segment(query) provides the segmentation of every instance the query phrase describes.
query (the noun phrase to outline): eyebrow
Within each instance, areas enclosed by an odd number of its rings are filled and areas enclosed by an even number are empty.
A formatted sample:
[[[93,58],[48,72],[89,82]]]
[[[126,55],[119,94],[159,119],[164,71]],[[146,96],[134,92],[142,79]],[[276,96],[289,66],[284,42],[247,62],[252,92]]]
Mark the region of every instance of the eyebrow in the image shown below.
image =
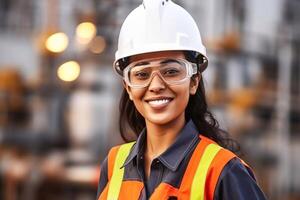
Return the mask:
[[[166,64],[170,63],[175,62],[179,64],[180,64],[180,62],[174,59],[168,59],[161,61],[160,64]]]
[[[133,66],[138,66],[147,65],[151,64],[148,62],[139,62],[137,63]]]
[[[166,64],[170,63],[175,62],[179,64],[181,63],[175,59],[167,59],[162,61],[161,60],[160,64]],[[145,62],[139,62],[134,65],[135,66],[139,66],[148,65],[151,63],[147,61],[143,61]]]

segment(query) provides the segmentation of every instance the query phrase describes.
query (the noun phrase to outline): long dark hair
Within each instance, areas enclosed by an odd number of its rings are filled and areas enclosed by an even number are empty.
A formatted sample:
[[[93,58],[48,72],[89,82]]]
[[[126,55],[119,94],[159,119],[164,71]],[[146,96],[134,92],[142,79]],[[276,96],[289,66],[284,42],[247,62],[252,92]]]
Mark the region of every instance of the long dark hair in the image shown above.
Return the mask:
[[[218,122],[213,115],[208,109],[205,93],[204,83],[201,77],[198,88],[195,94],[190,96],[188,104],[185,110],[185,115],[186,121],[192,119],[197,128],[199,133],[215,141],[221,146],[230,150],[238,154],[240,153],[240,147],[238,143],[234,140],[230,138],[228,133],[220,128]],[[124,89],[120,100],[119,109],[120,114],[119,117],[119,128],[121,136],[126,143],[133,140],[139,135],[146,125],[145,120],[141,114],[137,110],[134,105],[133,101],[130,100],[126,89]],[[193,55],[188,52],[185,52],[186,59],[192,62],[199,63],[199,58],[195,60]]]

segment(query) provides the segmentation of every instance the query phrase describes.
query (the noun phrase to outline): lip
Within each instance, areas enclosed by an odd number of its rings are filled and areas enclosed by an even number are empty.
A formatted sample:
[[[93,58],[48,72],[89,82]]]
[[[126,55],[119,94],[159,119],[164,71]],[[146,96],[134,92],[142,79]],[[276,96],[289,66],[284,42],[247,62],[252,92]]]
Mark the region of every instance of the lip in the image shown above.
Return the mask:
[[[158,110],[156,109],[162,109],[169,105],[169,103],[174,99],[171,97],[167,97],[162,96],[158,97],[154,97],[148,98],[145,100],[151,108]]]

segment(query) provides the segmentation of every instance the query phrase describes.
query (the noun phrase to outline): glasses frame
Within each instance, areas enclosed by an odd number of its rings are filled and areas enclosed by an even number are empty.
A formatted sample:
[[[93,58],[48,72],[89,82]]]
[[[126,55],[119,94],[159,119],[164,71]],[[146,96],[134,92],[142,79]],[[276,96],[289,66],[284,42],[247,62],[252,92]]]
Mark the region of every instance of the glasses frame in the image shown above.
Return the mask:
[[[123,74],[123,79],[127,85],[128,85],[132,88],[136,88],[136,89],[148,87],[152,80],[155,75],[156,74],[168,85],[176,85],[181,84],[190,78],[194,75],[198,73],[198,68],[196,63],[194,63],[190,62],[185,59],[177,58],[163,57],[159,57],[161,58],[149,59],[145,59],[136,61],[131,63],[124,69]],[[169,82],[164,79],[160,72],[157,73],[152,73],[150,78],[148,82],[142,85],[139,85],[131,84],[129,80],[129,70],[134,67],[138,63],[148,61],[146,62],[150,62],[157,61],[158,60],[162,60],[160,61],[167,60],[175,60],[183,64],[186,68],[187,73],[185,77],[182,79],[178,81],[175,81]]]

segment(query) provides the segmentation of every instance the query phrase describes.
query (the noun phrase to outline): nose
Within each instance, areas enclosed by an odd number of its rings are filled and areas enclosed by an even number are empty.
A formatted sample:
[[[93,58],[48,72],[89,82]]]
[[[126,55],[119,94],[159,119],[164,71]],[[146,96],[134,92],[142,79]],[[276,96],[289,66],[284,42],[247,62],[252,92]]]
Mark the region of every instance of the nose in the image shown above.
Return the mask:
[[[153,78],[151,80],[149,84],[149,88],[148,86],[149,91],[154,92],[159,92],[165,89],[166,88],[166,84],[163,80],[158,73],[157,74],[153,74]]]

